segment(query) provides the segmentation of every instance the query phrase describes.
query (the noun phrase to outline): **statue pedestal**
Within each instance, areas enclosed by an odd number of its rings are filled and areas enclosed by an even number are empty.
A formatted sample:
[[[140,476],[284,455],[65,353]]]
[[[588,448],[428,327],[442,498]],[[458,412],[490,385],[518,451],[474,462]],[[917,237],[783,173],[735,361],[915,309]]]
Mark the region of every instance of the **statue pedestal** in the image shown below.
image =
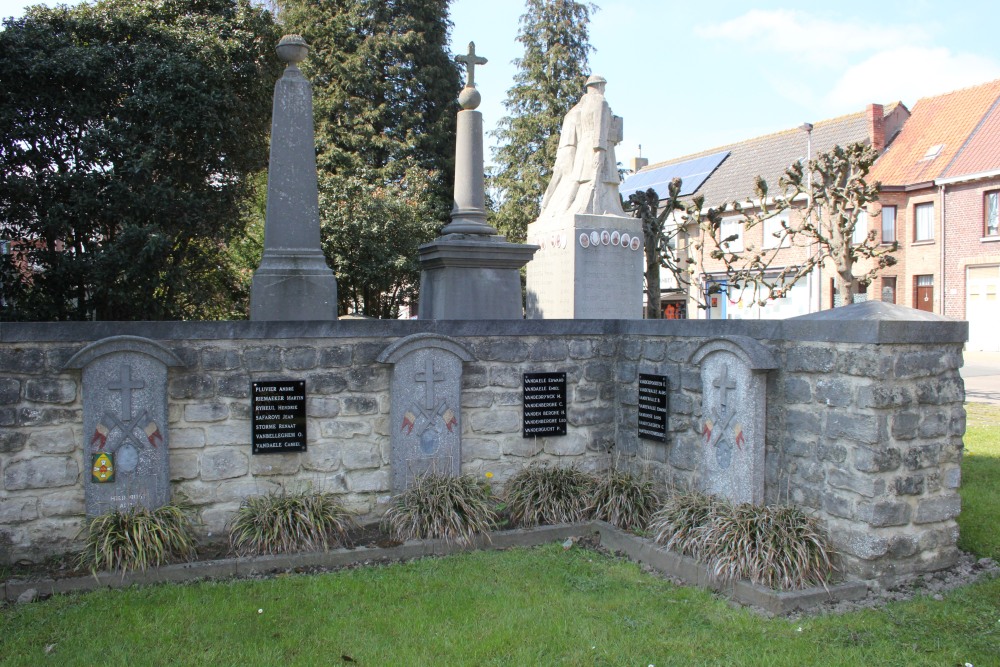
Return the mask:
[[[644,259],[642,223],[639,219],[621,216],[582,214],[577,213],[542,219],[528,226],[527,241],[541,248],[527,268],[526,316],[530,319],[642,319]]]
[[[446,234],[419,248],[421,272],[419,319],[523,319],[520,271],[532,258],[538,246],[509,243],[501,236],[477,234]]]

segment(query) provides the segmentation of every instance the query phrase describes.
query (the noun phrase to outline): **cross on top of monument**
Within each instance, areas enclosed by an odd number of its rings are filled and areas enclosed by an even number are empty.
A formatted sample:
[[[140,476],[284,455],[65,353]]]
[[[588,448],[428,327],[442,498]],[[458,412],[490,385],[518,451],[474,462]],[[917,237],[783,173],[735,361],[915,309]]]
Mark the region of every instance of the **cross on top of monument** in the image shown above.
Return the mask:
[[[424,405],[425,409],[432,409],[436,407],[436,402],[434,382],[444,380],[444,375],[440,372],[435,372],[432,358],[425,359],[425,371],[415,373],[415,381],[419,383],[425,383],[425,401]]]
[[[144,380],[131,378],[131,368],[126,364],[121,364],[119,368],[119,376],[117,381],[110,382],[107,386],[108,390],[113,391],[121,391],[122,395],[121,399],[122,405],[122,417],[126,420],[132,420],[132,390],[145,388]]]
[[[468,75],[466,87],[475,87],[475,83],[474,74],[476,65],[485,65],[488,61],[486,58],[476,55],[474,42],[470,41],[468,54],[463,56],[455,56],[455,61],[466,65]]]
[[[727,407],[728,401],[728,390],[735,390],[736,386],[735,382],[729,379],[729,369],[728,365],[724,365],[722,374],[713,382],[713,386],[720,390],[720,404],[723,408]]]

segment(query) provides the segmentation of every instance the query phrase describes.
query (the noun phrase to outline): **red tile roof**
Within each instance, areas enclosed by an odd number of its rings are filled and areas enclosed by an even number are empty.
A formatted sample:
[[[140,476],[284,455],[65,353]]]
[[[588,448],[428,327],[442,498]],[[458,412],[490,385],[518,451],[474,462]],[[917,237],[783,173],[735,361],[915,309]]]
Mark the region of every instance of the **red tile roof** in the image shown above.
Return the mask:
[[[958,155],[941,175],[943,178],[960,177],[1000,170],[1000,97],[998,97],[992,107]]]
[[[923,98],[917,102],[898,136],[873,166],[868,181],[879,180],[883,185],[901,186],[931,181],[953,170],[949,166],[968,161],[970,166],[980,166],[997,148],[1000,137],[995,131],[991,140],[987,137],[980,141],[969,141],[988,114],[995,115],[997,101],[1000,97],[1000,79],[992,82],[930,98]],[[976,150],[963,151],[968,142],[969,149],[975,144]],[[993,168],[1000,168],[1000,162],[993,161]]]

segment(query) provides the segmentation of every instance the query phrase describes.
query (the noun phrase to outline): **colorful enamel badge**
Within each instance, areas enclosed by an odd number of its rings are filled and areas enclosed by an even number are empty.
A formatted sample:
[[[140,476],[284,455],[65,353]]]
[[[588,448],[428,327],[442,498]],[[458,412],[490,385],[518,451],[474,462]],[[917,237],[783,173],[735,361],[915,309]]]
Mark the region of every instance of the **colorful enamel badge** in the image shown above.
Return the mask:
[[[114,473],[113,454],[106,452],[101,452],[93,456],[92,471],[92,483],[110,483],[114,481]]]

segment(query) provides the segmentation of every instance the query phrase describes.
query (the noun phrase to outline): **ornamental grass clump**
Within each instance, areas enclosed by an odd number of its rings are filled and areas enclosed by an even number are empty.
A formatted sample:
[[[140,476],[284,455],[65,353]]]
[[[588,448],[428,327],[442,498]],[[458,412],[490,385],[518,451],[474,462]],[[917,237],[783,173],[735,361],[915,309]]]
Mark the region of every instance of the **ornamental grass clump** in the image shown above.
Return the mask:
[[[522,469],[507,481],[504,491],[504,501],[512,524],[527,527],[540,525],[578,522],[589,518],[592,494],[597,482],[593,476],[574,468],[532,465]]]
[[[265,554],[280,554],[323,549],[348,544],[348,531],[355,526],[353,515],[336,501],[336,497],[333,493],[308,490],[289,492],[283,490],[244,499],[231,522],[229,529],[231,549],[239,556],[253,556]]]
[[[478,535],[487,535],[498,526],[498,517],[494,509],[496,502],[487,486],[471,475],[458,476],[435,473],[427,473],[417,477],[409,488],[397,497],[383,518],[383,525],[393,538],[404,541],[410,539],[440,539],[461,544],[468,544]]]
[[[649,523],[654,540],[667,548],[693,557],[709,566],[716,576],[724,580],[744,579],[759,585],[786,590],[826,584],[834,573],[833,551],[817,520],[798,507],[781,505],[761,506],[748,503],[736,504],[698,492],[686,492],[672,495]]]
[[[94,574],[101,570],[118,571],[124,576],[130,570],[145,570],[149,567],[157,567],[175,560],[195,558],[196,553],[195,540],[190,511],[186,506],[170,504],[151,510],[141,506],[108,512],[89,520],[84,528],[85,546],[78,558],[79,566],[87,568]]]
[[[660,502],[659,498],[650,480],[616,468],[610,468],[606,474],[599,476],[594,486],[590,510],[592,518],[604,521],[624,530],[637,531],[645,529]]]

